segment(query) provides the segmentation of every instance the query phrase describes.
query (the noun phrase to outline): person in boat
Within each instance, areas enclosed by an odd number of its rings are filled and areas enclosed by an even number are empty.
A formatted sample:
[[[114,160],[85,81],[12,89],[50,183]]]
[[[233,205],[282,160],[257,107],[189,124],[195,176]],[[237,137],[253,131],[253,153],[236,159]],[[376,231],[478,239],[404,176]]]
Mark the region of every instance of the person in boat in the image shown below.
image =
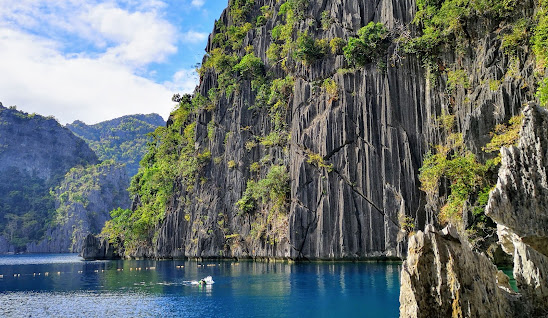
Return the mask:
[[[206,279],[202,279],[199,281],[199,285],[205,286],[207,284],[205,280]]]

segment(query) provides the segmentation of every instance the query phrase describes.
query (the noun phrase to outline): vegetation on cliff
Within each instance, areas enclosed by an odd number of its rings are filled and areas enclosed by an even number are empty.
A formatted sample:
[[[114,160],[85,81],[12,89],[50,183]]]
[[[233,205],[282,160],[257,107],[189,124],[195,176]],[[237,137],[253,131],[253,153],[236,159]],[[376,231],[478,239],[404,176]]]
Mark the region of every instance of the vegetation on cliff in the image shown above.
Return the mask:
[[[130,177],[136,174],[139,166],[139,162],[146,152],[148,139],[147,134],[153,132],[157,127],[166,125],[164,121],[158,114],[151,114],[147,115],[129,115],[92,125],[87,125],[80,121],[76,121],[66,126],[74,133],[86,141],[101,161],[110,160],[114,160],[119,163],[125,164]]]

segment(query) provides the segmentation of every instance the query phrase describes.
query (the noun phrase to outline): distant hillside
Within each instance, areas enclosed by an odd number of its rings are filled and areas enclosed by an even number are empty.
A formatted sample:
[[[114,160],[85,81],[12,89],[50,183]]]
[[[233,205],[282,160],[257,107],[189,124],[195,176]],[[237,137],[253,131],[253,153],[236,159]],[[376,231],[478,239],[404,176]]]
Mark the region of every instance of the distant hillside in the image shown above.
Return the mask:
[[[99,159],[83,140],[77,137],[69,130],[63,127],[53,118],[17,111],[14,107],[4,108],[0,102],[0,253],[14,251],[24,251],[27,244],[43,239],[48,224],[52,222],[55,212],[55,199],[49,190],[59,184],[69,170],[75,166],[97,164]]]
[[[105,161],[99,164],[85,167],[79,166],[72,168],[58,186],[51,191],[55,198],[56,214],[46,232],[45,238],[39,242],[29,244],[26,252],[37,253],[51,253],[80,252],[85,237],[89,234],[98,234],[107,220],[110,220],[110,211],[119,208],[128,208],[130,204],[130,198],[127,189],[129,185],[129,179],[123,165],[112,161]]]
[[[140,115],[130,115],[103,122],[93,125],[88,125],[80,121],[76,121],[66,126],[69,129],[75,134],[85,140],[98,156],[100,160],[115,160],[116,162],[126,164],[126,168],[130,177],[137,173],[139,166],[139,162],[146,152],[146,145],[149,139],[146,135],[160,126],[164,126],[165,122],[160,115],[156,114]]]

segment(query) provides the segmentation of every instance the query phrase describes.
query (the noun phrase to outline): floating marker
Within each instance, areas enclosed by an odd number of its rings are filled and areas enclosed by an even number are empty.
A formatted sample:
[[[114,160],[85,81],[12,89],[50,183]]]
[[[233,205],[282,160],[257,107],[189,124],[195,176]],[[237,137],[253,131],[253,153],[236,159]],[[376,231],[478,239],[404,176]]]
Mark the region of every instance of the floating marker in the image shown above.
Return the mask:
[[[62,274],[60,273],[62,272],[57,272],[58,275]]]
[[[0,278],[3,278],[3,275],[0,275]]]

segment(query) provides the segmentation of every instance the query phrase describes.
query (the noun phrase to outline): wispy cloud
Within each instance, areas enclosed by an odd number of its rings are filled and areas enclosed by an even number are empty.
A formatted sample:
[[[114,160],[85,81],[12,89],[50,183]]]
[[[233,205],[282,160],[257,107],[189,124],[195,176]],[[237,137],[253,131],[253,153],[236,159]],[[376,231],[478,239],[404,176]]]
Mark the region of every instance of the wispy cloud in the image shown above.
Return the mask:
[[[186,31],[188,32],[183,33],[181,37],[182,41],[186,43],[190,43],[194,44],[195,43],[199,43],[207,39],[209,34],[204,32]]]
[[[192,6],[200,8],[201,7],[205,4],[205,0],[192,0],[191,3]]]

